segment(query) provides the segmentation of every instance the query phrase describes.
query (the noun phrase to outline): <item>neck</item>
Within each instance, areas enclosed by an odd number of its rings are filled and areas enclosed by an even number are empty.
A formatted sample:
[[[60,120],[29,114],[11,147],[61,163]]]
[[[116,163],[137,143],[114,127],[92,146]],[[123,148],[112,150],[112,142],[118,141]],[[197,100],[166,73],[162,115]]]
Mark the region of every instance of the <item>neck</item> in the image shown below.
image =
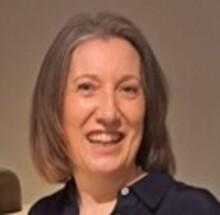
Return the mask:
[[[110,202],[114,202],[116,199],[118,191],[124,186],[131,184],[131,183],[136,181],[143,173],[143,171],[136,167],[133,167],[132,169],[121,171],[115,172],[110,175],[103,175],[91,174],[79,172],[74,173],[74,175],[78,191],[78,199],[80,204],[86,204],[90,201],[90,204],[104,204]]]

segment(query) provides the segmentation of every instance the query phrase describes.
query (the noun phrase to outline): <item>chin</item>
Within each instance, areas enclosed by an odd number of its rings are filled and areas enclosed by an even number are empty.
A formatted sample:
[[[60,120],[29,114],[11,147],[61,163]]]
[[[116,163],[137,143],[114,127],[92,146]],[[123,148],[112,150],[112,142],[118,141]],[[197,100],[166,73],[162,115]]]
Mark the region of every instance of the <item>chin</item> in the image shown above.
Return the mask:
[[[95,165],[90,165],[89,169],[94,173],[98,175],[109,175],[114,174],[118,172],[121,172],[125,167],[126,166],[121,163],[111,160],[99,160],[97,159],[94,164]]]

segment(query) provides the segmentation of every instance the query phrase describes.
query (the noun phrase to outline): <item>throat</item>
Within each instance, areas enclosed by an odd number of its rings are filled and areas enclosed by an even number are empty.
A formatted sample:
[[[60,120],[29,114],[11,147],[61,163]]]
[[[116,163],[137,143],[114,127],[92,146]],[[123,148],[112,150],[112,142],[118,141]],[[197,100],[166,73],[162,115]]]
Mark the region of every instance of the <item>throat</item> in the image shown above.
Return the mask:
[[[91,175],[79,174],[75,174],[75,180],[77,188],[78,198],[79,203],[82,204],[88,201],[95,203],[102,204],[110,202],[114,202],[116,199],[119,191],[125,186],[129,186],[136,182],[146,175],[145,171],[144,173],[140,168],[136,168],[130,171],[120,172],[117,174],[115,173],[111,175]]]
[[[80,213],[80,215],[90,215],[91,211],[97,215],[109,215],[114,209],[117,202],[117,196],[119,191],[125,186],[129,186],[135,183],[147,174],[137,167],[131,174],[125,174],[132,172],[127,172],[117,176],[115,174],[111,177],[85,177],[76,179],[77,186],[78,190],[78,202]]]
[[[79,209],[80,215],[91,215],[91,210],[93,214],[98,215],[107,215],[111,214],[114,209],[116,205],[116,200],[112,200],[114,201],[111,201],[103,203],[86,202],[84,203],[86,204],[81,204],[79,205]]]

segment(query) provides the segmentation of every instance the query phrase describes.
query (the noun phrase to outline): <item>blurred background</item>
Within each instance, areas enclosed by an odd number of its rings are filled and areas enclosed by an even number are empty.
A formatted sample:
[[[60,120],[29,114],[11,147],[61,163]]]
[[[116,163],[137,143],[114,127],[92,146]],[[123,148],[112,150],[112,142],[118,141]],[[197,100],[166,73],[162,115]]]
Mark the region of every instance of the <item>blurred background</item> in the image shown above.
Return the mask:
[[[28,139],[30,106],[32,90],[43,58],[56,33],[71,16],[84,12],[94,13],[98,11],[106,10],[119,13],[134,21],[145,34],[153,49],[163,69],[168,81],[170,89],[170,103],[167,123],[169,128],[173,149],[176,156],[177,168],[176,178],[190,184],[208,189],[220,200],[220,172],[219,168],[220,160],[220,59],[220,0],[188,0],[184,1],[180,0],[134,0],[92,0],[64,0],[60,1],[48,0],[21,0],[17,1],[7,0],[0,0],[0,7],[0,166],[14,171],[20,179],[22,187],[23,204],[24,210],[20,214],[27,214],[27,210],[39,197],[52,192],[62,185],[49,185],[40,178],[32,165],[29,153]]]

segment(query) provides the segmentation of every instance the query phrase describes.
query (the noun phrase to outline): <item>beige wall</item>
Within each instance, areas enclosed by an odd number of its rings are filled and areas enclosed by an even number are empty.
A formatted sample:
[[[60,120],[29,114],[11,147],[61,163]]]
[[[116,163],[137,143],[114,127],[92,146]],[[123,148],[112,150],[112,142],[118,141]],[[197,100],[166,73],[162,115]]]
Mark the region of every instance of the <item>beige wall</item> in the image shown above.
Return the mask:
[[[177,162],[177,178],[189,183],[208,188],[220,199],[220,173],[219,169],[220,159],[219,155],[220,147],[220,66],[220,30],[219,26],[220,14],[220,0],[192,0],[188,1],[174,0],[165,1],[161,0],[114,0],[110,1],[92,0],[64,0],[60,1],[48,0],[20,0],[14,1],[1,0],[0,5],[0,123],[0,166],[6,166],[17,172],[22,182],[24,204],[28,205],[38,197],[56,188],[47,185],[37,175],[31,164],[28,149],[28,121],[31,93],[40,64],[47,49],[56,32],[71,15],[86,11],[93,12],[105,9],[119,12],[134,20],[146,34],[166,74],[170,87],[170,108],[168,122]]]

